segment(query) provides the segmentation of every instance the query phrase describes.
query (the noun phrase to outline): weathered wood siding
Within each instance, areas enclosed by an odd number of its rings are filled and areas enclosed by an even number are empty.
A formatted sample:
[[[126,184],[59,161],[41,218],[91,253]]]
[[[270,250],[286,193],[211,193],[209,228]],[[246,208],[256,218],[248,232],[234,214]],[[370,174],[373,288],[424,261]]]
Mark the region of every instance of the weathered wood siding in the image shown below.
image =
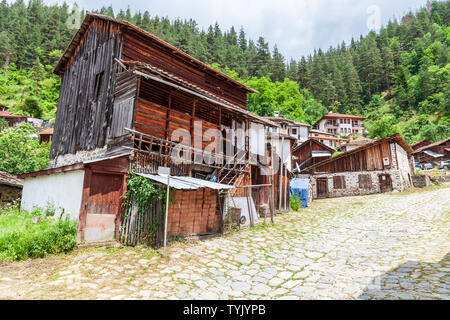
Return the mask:
[[[370,171],[391,169],[393,161],[390,147],[390,143],[387,141],[380,144],[368,147],[358,152],[352,153],[349,154],[328,162],[322,165],[319,165],[313,169],[315,173],[332,173],[356,171]],[[389,165],[383,165],[383,157],[389,157]]]
[[[176,76],[189,81],[200,87],[213,93],[230,102],[239,106],[246,110],[247,95],[245,89],[236,87],[235,85],[220,79],[205,70],[191,66],[188,61],[185,61],[181,58],[175,55],[166,48],[156,43],[132,30],[128,30],[124,35],[123,46],[123,59],[128,60],[139,61],[150,64],[155,67],[159,68],[171,73]]]
[[[122,71],[117,76],[117,80],[115,94],[113,111],[111,125],[108,132],[108,140],[112,140],[128,134],[123,128],[134,128],[134,113],[138,88],[138,77],[126,71]]]
[[[120,25],[111,22],[96,19],[89,27],[69,64],[66,68],[62,80],[54,133],[54,139],[52,144],[51,157],[53,159],[60,155],[73,154],[80,150],[91,150],[102,147],[107,143],[108,129],[111,125],[114,102],[115,83],[118,66],[114,59],[121,57],[121,44]]]

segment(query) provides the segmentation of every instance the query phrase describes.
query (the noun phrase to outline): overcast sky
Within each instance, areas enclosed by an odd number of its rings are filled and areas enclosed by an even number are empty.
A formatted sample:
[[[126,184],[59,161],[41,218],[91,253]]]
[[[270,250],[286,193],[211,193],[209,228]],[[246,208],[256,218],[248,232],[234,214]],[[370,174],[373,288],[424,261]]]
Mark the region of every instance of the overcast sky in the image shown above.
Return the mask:
[[[77,0],[76,2],[81,8],[93,10],[111,4],[116,12],[129,6],[132,12],[148,10],[151,15],[166,16],[171,19],[178,18],[192,18],[197,21],[199,27],[206,30],[209,25],[218,22],[224,32],[234,25],[237,30],[243,25],[248,37],[255,40],[261,35],[268,41],[272,50],[274,44],[277,44],[279,49],[288,61],[291,56],[297,60],[303,55],[308,55],[316,48],[327,49],[331,46],[335,46],[343,41],[349,43],[352,37],[358,38],[362,34],[367,34],[371,28],[379,28],[379,23],[384,24],[393,17],[400,17],[409,10],[413,10],[426,4],[426,0],[277,0],[158,0],[111,0],[107,1],[93,0]],[[47,4],[62,3],[62,0],[44,0]],[[73,0],[67,0],[66,3],[73,4]]]

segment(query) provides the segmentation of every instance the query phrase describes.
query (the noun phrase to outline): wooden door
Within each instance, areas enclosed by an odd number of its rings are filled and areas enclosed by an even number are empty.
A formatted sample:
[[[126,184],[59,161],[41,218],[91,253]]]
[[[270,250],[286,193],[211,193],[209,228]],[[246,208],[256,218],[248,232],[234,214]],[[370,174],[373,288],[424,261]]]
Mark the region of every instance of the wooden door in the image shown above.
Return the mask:
[[[327,198],[328,196],[328,179],[326,178],[318,178],[317,181],[317,198]]]
[[[385,192],[389,192],[393,191],[392,180],[390,175],[388,174],[381,174],[377,177],[379,177],[380,190],[383,194]]]
[[[98,173],[92,172],[89,194],[87,205],[86,225],[84,231],[84,240],[89,241],[111,240],[115,238],[116,224],[116,219],[120,211],[122,191],[123,189],[123,175],[119,174]]]

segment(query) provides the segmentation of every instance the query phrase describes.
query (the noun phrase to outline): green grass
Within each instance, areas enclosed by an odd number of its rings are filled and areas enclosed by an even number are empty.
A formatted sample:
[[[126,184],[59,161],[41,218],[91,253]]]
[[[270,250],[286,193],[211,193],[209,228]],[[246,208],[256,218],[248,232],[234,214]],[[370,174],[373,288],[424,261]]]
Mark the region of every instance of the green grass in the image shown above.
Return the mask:
[[[44,257],[48,254],[56,254],[70,251],[75,247],[77,240],[77,223],[64,218],[63,219],[53,218],[53,213],[48,210],[34,210],[30,212],[19,210],[17,205],[0,209],[0,261],[17,261],[32,258],[39,258]],[[39,217],[39,222],[36,217]]]

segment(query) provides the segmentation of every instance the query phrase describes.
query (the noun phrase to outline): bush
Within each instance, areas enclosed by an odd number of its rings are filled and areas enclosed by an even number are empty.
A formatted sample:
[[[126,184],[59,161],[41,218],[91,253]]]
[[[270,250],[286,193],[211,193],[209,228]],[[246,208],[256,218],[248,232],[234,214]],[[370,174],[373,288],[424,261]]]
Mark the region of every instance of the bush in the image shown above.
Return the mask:
[[[296,196],[291,196],[290,200],[291,208],[294,211],[298,211],[300,209],[301,205],[301,201],[300,197]]]
[[[55,254],[69,251],[75,247],[77,240],[77,223],[66,218],[53,219],[51,211],[38,209],[31,212],[23,211],[19,210],[17,205],[6,208],[0,209],[0,261],[16,261],[31,258],[39,258],[44,257],[48,254]]]

